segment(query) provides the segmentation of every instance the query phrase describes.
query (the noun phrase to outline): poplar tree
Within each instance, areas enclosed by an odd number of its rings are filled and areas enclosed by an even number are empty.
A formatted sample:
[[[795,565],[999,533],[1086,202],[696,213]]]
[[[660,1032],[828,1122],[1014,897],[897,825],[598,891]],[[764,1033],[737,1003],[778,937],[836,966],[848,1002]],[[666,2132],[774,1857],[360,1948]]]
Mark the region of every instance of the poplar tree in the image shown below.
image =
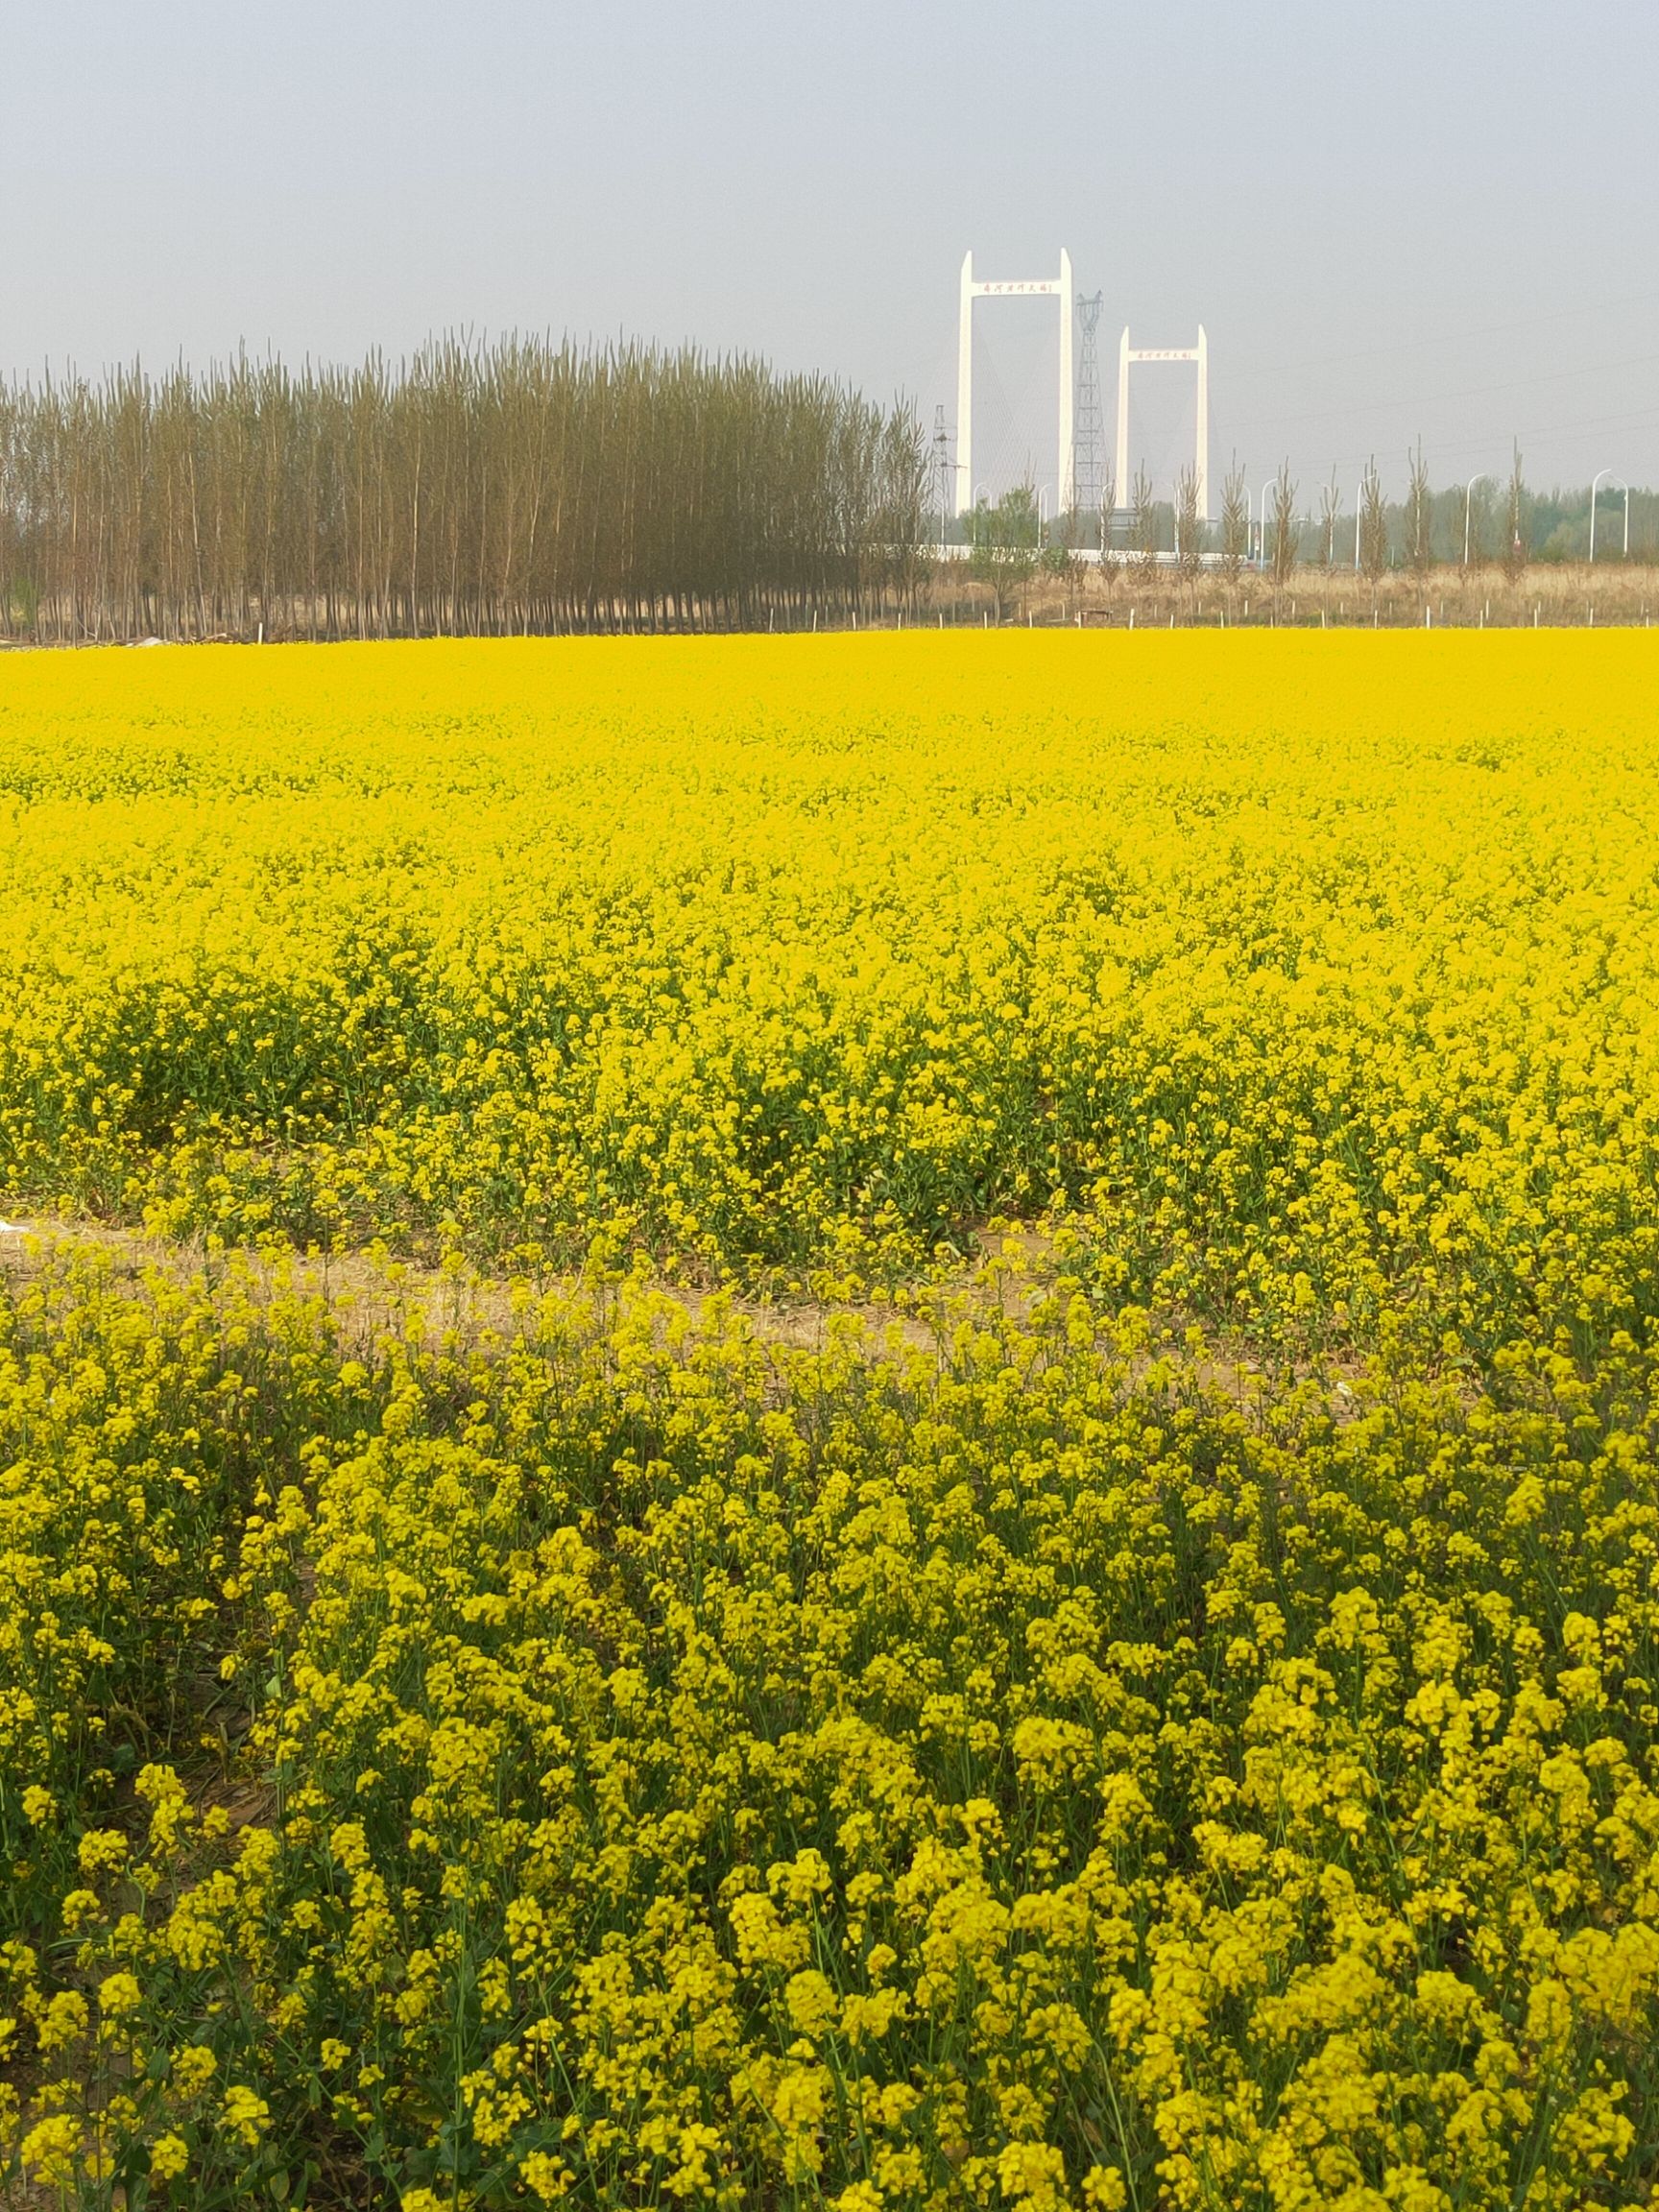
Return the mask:
[[[376,355],[349,370],[236,360],[155,380],[133,366],[94,384],[78,377],[0,388],[0,634],[47,642],[162,636],[332,637],[793,625],[906,603],[919,585],[927,469],[919,423],[904,404],[881,409],[829,378],[779,376],[755,360],[629,345],[591,349],[517,336],[482,349],[449,336],[395,368]]]

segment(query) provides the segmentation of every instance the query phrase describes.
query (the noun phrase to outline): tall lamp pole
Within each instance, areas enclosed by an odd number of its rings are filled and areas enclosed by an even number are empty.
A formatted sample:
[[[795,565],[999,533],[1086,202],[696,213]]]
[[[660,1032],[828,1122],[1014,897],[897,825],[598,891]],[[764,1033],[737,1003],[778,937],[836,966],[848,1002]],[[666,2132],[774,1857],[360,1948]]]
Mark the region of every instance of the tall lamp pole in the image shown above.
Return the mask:
[[[1593,563],[1596,556],[1596,523],[1598,490],[1602,479],[1613,476],[1611,469],[1603,469],[1593,478],[1590,517],[1589,561]],[[1629,530],[1629,488],[1627,482],[1623,486],[1624,502],[1623,534],[1623,555],[1627,560]]]
[[[1466,488],[1465,530],[1463,551],[1463,565],[1467,567],[1470,560],[1471,539],[1472,493],[1475,483],[1493,480],[1483,472],[1471,478]]]

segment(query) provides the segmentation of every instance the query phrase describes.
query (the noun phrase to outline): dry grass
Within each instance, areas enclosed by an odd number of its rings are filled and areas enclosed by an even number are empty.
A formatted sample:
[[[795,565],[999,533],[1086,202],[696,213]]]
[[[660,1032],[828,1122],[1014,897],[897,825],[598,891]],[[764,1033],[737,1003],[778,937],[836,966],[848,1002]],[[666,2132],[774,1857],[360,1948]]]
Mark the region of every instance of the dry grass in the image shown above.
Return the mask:
[[[822,1352],[835,1336],[871,1359],[924,1353],[947,1368],[962,1356],[964,1333],[1042,1327],[1043,1310],[1070,1289],[1053,1236],[1043,1224],[999,1224],[976,1233],[973,1256],[948,1278],[911,1285],[896,1299],[766,1301],[633,1277],[626,1286],[565,1274],[535,1278],[427,1267],[365,1253],[327,1257],[170,1241],[137,1229],[87,1218],[22,1217],[0,1202],[0,1285],[19,1287],[67,1257],[92,1255],[108,1267],[114,1285],[140,1299],[153,1282],[234,1281],[244,1300],[257,1310],[295,1296],[325,1302],[344,1351],[372,1358],[390,1336],[429,1349],[459,1345],[501,1348],[537,1335],[549,1296],[583,1312],[597,1337],[613,1322],[624,1295],[649,1294],[663,1340],[736,1320],[757,1340],[781,1352]],[[1147,1314],[1143,1346],[1126,1364],[1139,1385],[1163,1362],[1177,1395],[1225,1396],[1249,1414],[1260,1414],[1290,1386],[1305,1385],[1310,1406],[1342,1422],[1354,1416],[1370,1395],[1370,1360],[1359,1345],[1275,1356],[1254,1343],[1173,1310]],[[1109,1335],[1102,1340],[1102,1357],[1121,1358]]]
[[[1171,566],[1144,575],[1131,563],[1103,573],[1090,562],[1071,578],[1037,577],[1009,620],[1043,625],[1183,627],[1418,628],[1524,628],[1645,627],[1659,613],[1659,565],[1600,562],[1530,565],[1512,578],[1496,565],[1436,566],[1422,577],[1392,571],[1373,586],[1348,568],[1299,567],[1282,589],[1266,575],[1249,568],[1232,585],[1214,570],[1185,583]],[[996,618],[994,594],[970,580],[964,564],[943,565],[924,595],[923,620],[974,623]]]

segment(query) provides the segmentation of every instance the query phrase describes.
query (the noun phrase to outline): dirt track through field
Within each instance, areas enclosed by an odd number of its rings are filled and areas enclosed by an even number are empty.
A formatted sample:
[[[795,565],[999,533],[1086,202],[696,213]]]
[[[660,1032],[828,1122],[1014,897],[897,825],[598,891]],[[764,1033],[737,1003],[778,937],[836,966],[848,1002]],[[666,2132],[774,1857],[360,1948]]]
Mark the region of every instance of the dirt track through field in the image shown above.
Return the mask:
[[[173,1242],[146,1232],[84,1218],[19,1217],[0,1210],[0,1278],[25,1283],[55,1261],[77,1253],[97,1255],[110,1265],[116,1279],[137,1288],[154,1273],[173,1282],[239,1280],[258,1301],[285,1294],[325,1299],[349,1343],[369,1348],[389,1331],[430,1343],[448,1335],[513,1337],[522,1334],[541,1298],[550,1293],[591,1304],[598,1319],[616,1299],[616,1285],[588,1283],[576,1275],[511,1278],[440,1269],[358,1254],[343,1256],[269,1255],[242,1248],[209,1252],[201,1242]],[[974,1310],[990,1319],[994,1307],[984,1276],[980,1272],[940,1291],[938,1325],[919,1312],[886,1305],[830,1305],[809,1301],[772,1303],[719,1293],[725,1310],[737,1313],[757,1337],[807,1351],[824,1343],[833,1321],[853,1318],[878,1336],[896,1330],[902,1343],[919,1351],[938,1348],[946,1300],[967,1294]],[[649,1289],[681,1309],[693,1329],[702,1321],[717,1294],[654,1280]],[[1043,1283],[1035,1280],[1017,1300],[1003,1293],[1006,1310],[1023,1313]]]
[[[20,1286],[64,1258],[89,1254],[108,1265],[115,1283],[139,1297],[147,1281],[233,1283],[256,1307],[286,1295],[325,1301],[344,1346],[370,1357],[390,1335],[432,1349],[447,1342],[508,1344],[533,1333],[542,1301],[550,1295],[589,1309],[597,1331],[616,1312],[619,1286],[566,1275],[531,1279],[449,1271],[362,1254],[322,1257],[206,1248],[88,1218],[19,1215],[0,1205],[0,1282]],[[945,1368],[953,1362],[962,1327],[1031,1326],[1036,1307],[1057,1285],[1052,1241],[1037,1229],[982,1238],[978,1262],[900,1304],[880,1303],[768,1302],[653,1280],[645,1286],[661,1303],[666,1327],[676,1307],[693,1334],[718,1312],[735,1316],[761,1343],[805,1353],[825,1348],[833,1334],[849,1332],[872,1358],[898,1351],[930,1355]],[[1312,1382],[1329,1413],[1345,1422],[1364,1407],[1366,1362],[1357,1351],[1313,1361],[1265,1361],[1257,1348],[1234,1336],[1206,1331],[1195,1345],[1189,1321],[1168,1316],[1154,1347],[1129,1362],[1142,1376],[1160,1356],[1173,1358],[1184,1390],[1223,1396],[1257,1415],[1290,1383]]]

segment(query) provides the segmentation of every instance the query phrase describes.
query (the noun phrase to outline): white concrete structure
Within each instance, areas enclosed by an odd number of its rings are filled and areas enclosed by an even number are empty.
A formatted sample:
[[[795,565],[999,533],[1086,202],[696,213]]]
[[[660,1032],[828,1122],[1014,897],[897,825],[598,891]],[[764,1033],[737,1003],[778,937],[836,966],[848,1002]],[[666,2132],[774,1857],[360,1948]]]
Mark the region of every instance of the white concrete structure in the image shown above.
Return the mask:
[[[1119,510],[1129,505],[1129,377],[1132,365],[1147,363],[1195,363],[1197,375],[1195,453],[1199,519],[1206,522],[1210,519],[1209,481],[1208,367],[1206,332],[1200,325],[1195,348],[1131,349],[1129,329],[1125,327],[1120,341],[1114,497]]]
[[[973,305],[974,299],[1012,296],[1058,296],[1060,306],[1058,401],[1057,513],[1069,512],[1073,503],[1073,291],[1070,254],[1062,248],[1058,279],[1013,281],[974,281],[972,250],[965,256],[961,271],[957,413],[956,515],[961,516],[972,508],[974,493],[972,433],[973,421]]]

